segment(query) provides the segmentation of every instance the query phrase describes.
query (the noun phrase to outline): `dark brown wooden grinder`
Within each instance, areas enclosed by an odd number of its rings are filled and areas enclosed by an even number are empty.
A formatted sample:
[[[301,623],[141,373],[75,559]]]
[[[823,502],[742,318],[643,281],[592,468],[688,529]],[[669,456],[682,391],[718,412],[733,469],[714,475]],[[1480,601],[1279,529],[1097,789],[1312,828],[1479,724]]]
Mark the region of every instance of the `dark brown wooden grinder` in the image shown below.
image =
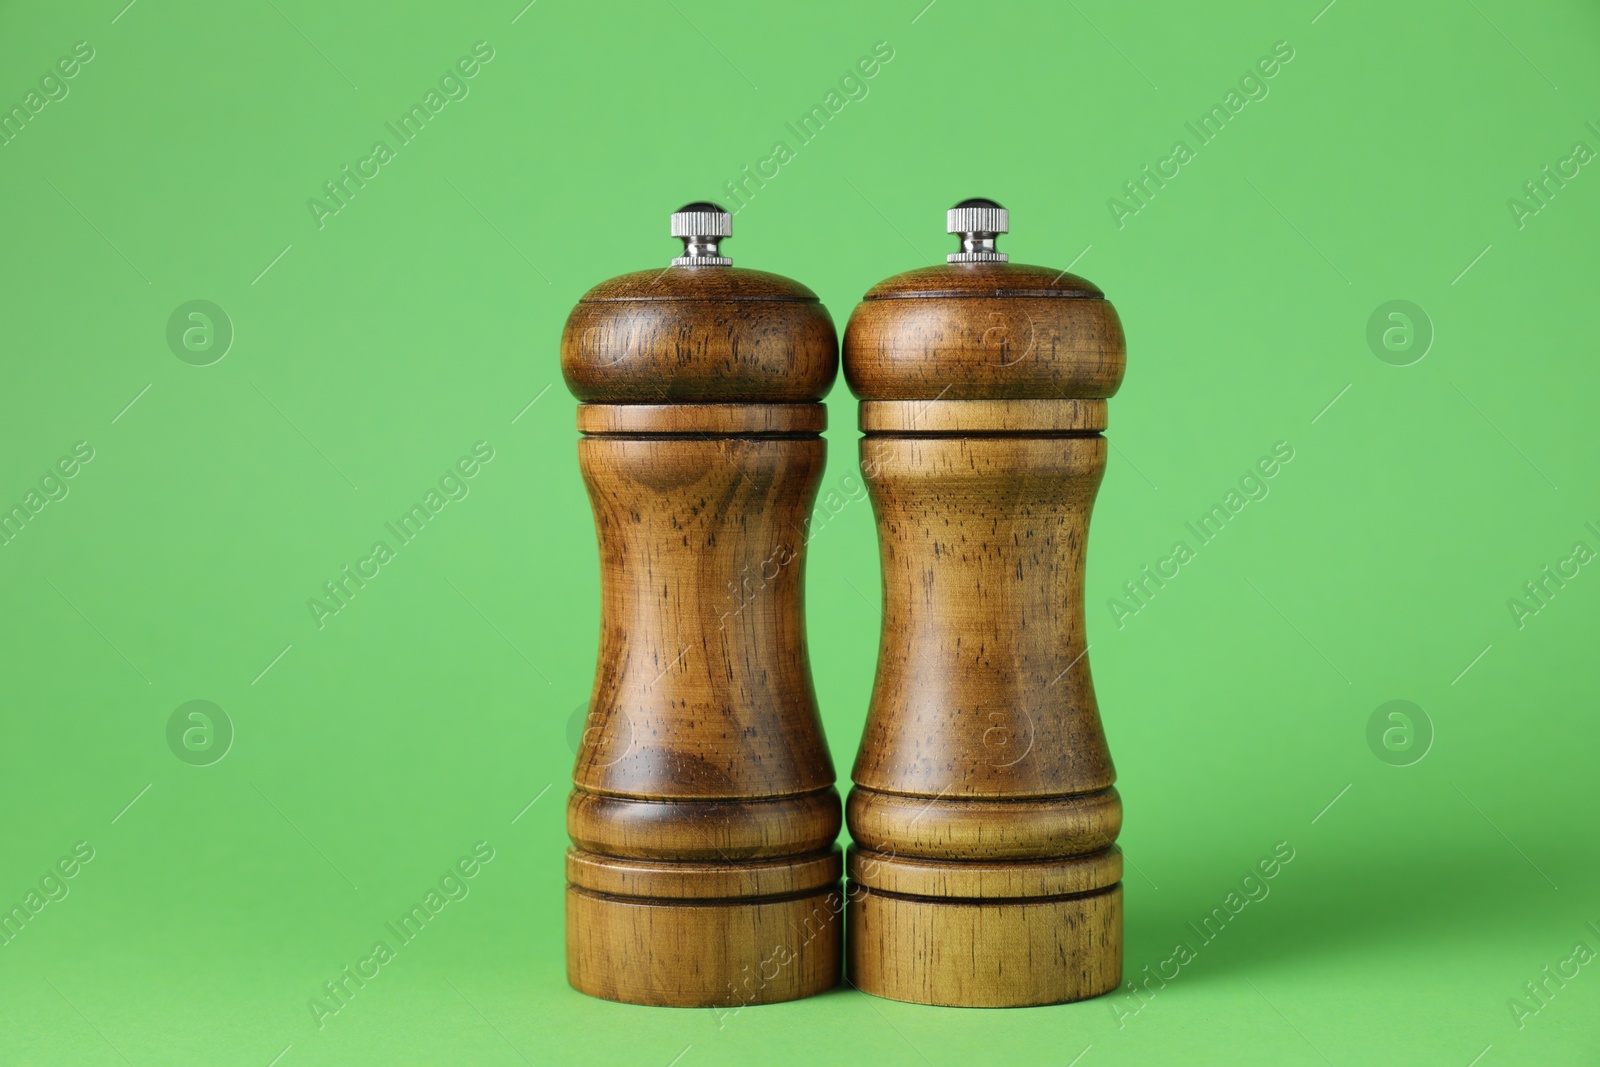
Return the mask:
[[[620,276],[590,289],[567,319],[560,350],[565,381],[578,400],[579,463],[592,505],[601,562],[601,631],[597,670],[568,806],[566,933],[568,979],[573,988],[596,997],[649,1005],[734,1007],[806,997],[836,985],[842,963],[841,805],[817,710],[807,654],[802,594],[804,535],[824,468],[824,396],[837,376],[837,340],[831,318],[808,288],[775,274],[734,268],[718,247],[731,233],[731,216],[717,205],[696,202],[672,215],[671,231],[686,247],[670,266]]]
[[[953,1006],[1026,1006],[1072,1001],[1111,991],[1120,983],[1122,950],[1121,809],[1089,671],[1083,583],[1089,515],[1106,464],[1106,402],[1124,377],[1125,349],[1119,318],[1098,288],[1066,271],[1010,263],[994,242],[1008,227],[1008,213],[990,200],[966,200],[948,213],[948,229],[962,240],[946,264],[897,275],[872,288],[850,318],[843,346],[844,376],[860,403],[861,455],[880,538],[884,613],[877,674],[847,810],[850,833],[848,929],[849,977],[864,992],[897,1000]]]

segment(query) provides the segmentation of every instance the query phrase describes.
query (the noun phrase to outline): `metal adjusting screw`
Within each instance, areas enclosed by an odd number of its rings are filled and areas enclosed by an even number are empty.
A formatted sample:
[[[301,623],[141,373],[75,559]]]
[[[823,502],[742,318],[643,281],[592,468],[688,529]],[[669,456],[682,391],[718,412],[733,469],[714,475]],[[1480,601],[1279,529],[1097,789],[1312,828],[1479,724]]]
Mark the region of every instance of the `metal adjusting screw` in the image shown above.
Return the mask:
[[[995,249],[996,236],[1008,232],[1009,212],[991,199],[974,198],[961,201],[947,212],[947,232],[961,237],[961,251],[947,255],[947,263],[1008,262],[1010,256]]]
[[[671,215],[671,235],[684,241],[684,254],[672,260],[672,266],[727,266],[732,264],[732,259],[719,254],[719,241],[731,237],[731,214],[720,206],[709,202],[696,202],[685,205]]]

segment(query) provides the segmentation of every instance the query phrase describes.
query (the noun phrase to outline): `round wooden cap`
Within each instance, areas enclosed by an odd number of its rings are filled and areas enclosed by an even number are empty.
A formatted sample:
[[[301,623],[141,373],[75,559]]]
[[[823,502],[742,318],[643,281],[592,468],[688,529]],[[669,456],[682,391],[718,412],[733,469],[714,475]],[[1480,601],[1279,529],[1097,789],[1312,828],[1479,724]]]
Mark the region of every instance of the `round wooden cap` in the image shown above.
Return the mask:
[[[1105,399],[1115,394],[1125,369],[1125,338],[1115,309],[1098,288],[1079,276],[1049,268],[1001,262],[970,262],[939,265],[898,274],[872,287],[850,317],[843,342],[843,369],[850,390],[862,400],[1000,400]]]
[[[720,266],[675,266],[626,274],[594,286],[578,303],[566,322],[561,345],[562,371],[570,391],[581,401],[629,403],[780,403],[820,401],[834,382],[838,369],[837,338],[832,319],[811,290],[797,282],[768,272]]]

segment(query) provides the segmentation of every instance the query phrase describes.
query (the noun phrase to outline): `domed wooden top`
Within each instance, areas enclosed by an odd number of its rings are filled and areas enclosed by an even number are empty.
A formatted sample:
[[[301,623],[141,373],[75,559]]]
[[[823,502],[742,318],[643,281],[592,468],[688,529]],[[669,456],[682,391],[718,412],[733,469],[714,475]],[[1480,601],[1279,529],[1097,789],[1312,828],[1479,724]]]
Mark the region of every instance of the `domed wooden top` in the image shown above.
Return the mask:
[[[1042,267],[998,262],[943,264],[902,273],[873,286],[852,314],[844,337],[843,368],[851,392],[863,400],[1104,399],[1116,393],[1125,369],[1125,342],[1118,314],[1096,286],[1077,275]]]
[[[567,319],[561,343],[562,371],[570,391],[582,401],[764,403],[815,402],[824,396],[838,375],[837,336],[830,316],[810,289],[790,279],[771,273],[725,266],[676,266],[621,275],[592,288],[579,302]]]

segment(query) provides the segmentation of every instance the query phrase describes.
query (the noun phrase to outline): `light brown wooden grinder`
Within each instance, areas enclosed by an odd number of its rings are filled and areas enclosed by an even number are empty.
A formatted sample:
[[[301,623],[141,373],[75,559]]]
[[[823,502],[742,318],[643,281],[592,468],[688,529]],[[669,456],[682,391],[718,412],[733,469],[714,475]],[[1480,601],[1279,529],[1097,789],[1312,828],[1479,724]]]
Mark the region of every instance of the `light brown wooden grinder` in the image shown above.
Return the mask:
[[[947,221],[963,245],[947,264],[896,275],[871,289],[849,319],[842,351],[845,377],[860,404],[861,456],[880,537],[884,618],[876,680],[847,809],[849,832],[848,964],[851,981],[865,992],[902,1001],[955,1006],[1024,1006],[1079,1000],[1117,988],[1122,963],[1121,808],[1090,676],[1083,604],[1085,548],[1091,509],[1106,461],[1106,404],[1125,372],[1124,338],[1117,315],[1098,288],[1068,272],[1009,263],[994,247],[1008,215],[990,200],[958,204]]]
[[[822,398],[837,374],[837,340],[831,320],[810,289],[777,275],[733,268],[717,246],[731,231],[729,214],[703,202],[674,213],[672,233],[685,241],[685,254],[666,267],[621,276],[589,290],[566,321],[561,353],[564,379],[578,399],[579,461],[594,513],[601,559],[602,624],[598,667],[568,806],[566,933],[568,979],[574,988],[597,997],[650,1005],[735,1007],[811,996],[838,983],[842,959],[841,812],[809,672],[802,606],[803,538],[824,465]]]

